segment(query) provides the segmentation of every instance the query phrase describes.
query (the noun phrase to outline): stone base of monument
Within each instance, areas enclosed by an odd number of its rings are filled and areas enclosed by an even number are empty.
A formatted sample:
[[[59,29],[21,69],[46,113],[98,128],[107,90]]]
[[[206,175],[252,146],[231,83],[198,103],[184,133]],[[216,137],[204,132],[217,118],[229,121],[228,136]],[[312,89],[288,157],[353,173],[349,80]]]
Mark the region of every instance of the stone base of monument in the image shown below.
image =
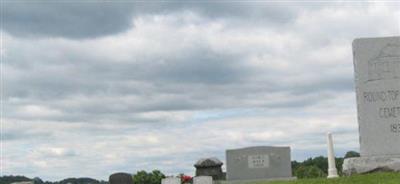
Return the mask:
[[[214,181],[215,184],[246,184],[254,182],[262,182],[279,181],[286,181],[297,180],[297,177],[285,177],[281,178],[274,178],[262,179],[246,180],[236,180]]]
[[[400,155],[397,155],[393,156],[380,156],[362,157],[348,158],[344,160],[343,167],[343,173],[346,175],[358,174],[369,173],[386,171],[399,172],[400,170]]]

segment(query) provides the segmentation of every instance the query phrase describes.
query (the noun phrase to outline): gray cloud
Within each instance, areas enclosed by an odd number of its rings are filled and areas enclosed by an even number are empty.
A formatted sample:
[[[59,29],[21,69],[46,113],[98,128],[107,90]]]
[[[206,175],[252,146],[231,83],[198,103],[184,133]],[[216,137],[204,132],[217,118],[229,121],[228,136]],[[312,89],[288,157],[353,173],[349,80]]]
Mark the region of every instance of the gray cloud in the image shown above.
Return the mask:
[[[8,1],[4,3],[3,13],[4,29],[9,33],[14,35],[34,38],[38,36],[47,37],[55,37],[84,38],[90,38],[118,33],[126,30],[131,27],[131,20],[133,12],[133,8],[130,6],[125,6],[124,4],[116,3],[110,6],[108,3],[102,3],[88,2],[76,3],[63,1],[57,2],[10,2]]]
[[[166,14],[177,11],[193,11],[211,19],[231,19],[235,25],[239,19],[241,24],[246,22],[271,23],[277,25],[284,23],[288,23],[294,19],[295,15],[298,10],[292,6],[282,3],[269,4],[255,3],[241,3],[213,2],[209,1],[203,2],[188,2],[184,1],[162,2],[158,3],[152,2],[117,1],[113,2],[91,1],[74,2],[62,1],[43,1],[39,2],[19,1],[14,2],[10,1],[6,1],[2,12],[4,24],[3,29],[10,34],[17,36],[33,38],[42,37],[63,37],[76,39],[100,37],[124,32],[133,26],[132,23],[133,19],[144,15],[161,14]]]
[[[334,2],[327,2],[323,3],[317,2],[282,3],[274,2],[222,2],[204,1],[200,2],[188,1],[154,2],[114,1],[110,2],[102,1],[83,1],[79,2],[57,1],[49,1],[33,2],[21,0],[19,1],[5,1],[2,14],[4,23],[2,28],[10,34],[17,36],[33,38],[42,37],[61,37],[77,39],[89,38],[93,38],[121,33],[131,28],[133,19],[145,15],[157,15],[168,14],[181,11],[194,12],[208,18],[206,20],[228,20],[229,27],[246,26],[257,24],[269,25],[273,29],[285,29],[295,22],[296,18],[305,11],[310,11],[332,7],[332,6],[368,8],[371,4],[359,2],[346,3]],[[398,6],[398,3],[386,3],[393,7]]]
[[[29,129],[28,131],[14,130],[15,131],[6,132],[2,135],[3,141],[13,141],[31,139],[42,139],[46,138],[47,139],[51,138],[51,133],[46,131],[42,132],[29,132]]]

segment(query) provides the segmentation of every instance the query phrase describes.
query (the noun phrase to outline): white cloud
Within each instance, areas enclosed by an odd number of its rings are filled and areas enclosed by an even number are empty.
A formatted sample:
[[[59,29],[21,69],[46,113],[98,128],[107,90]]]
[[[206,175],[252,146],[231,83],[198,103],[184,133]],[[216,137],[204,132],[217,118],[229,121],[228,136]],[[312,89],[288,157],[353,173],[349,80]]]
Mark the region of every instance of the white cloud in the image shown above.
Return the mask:
[[[62,114],[60,111],[53,109],[51,109],[47,107],[35,105],[24,105],[26,106],[19,107],[19,111],[18,112],[21,117],[27,116],[30,117],[42,117],[44,118],[54,116],[58,116]]]

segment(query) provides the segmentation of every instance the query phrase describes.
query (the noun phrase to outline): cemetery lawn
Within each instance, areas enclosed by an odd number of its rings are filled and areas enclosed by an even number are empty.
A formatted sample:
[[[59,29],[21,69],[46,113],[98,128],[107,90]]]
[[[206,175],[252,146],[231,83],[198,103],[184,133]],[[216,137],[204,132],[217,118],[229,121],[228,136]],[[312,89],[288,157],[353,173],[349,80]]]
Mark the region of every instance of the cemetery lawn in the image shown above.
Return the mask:
[[[400,173],[373,173],[375,174],[354,175],[356,176],[347,177],[343,177],[332,179],[327,179],[323,178],[317,179],[300,179],[293,181],[287,181],[265,182],[255,182],[250,184],[399,184],[400,182]]]

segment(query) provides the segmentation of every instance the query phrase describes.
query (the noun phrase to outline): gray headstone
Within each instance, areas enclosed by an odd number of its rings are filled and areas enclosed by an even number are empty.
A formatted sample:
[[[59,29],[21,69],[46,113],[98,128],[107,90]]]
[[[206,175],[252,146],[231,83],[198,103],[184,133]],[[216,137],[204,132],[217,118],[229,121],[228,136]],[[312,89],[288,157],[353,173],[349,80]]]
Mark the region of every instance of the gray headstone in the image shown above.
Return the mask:
[[[343,167],[343,172],[348,175],[359,173],[368,173],[378,171],[400,171],[400,148],[399,144],[400,140],[400,37],[386,37],[382,38],[365,38],[353,40],[353,56],[354,62],[358,117],[360,144],[360,158],[349,158],[344,160]]]
[[[133,179],[131,174],[125,173],[115,173],[111,175],[110,174],[109,180],[109,184],[133,184]]]
[[[229,150],[226,151],[226,155],[227,161],[226,165],[227,169],[227,180],[254,180],[290,178],[292,177],[291,162],[290,151],[290,147],[279,147],[261,146],[259,147],[252,147],[239,149]]]
[[[170,177],[162,179],[161,184],[181,184],[181,182],[180,178],[173,177]]]
[[[370,38],[356,39],[353,43],[353,49],[355,73],[355,78],[357,102],[360,139],[360,148],[361,156],[371,156],[394,155],[400,154],[400,148],[399,144],[400,140],[400,37],[388,37],[384,38]]]
[[[193,180],[193,184],[213,184],[213,178],[210,176],[196,176],[198,177],[194,177]]]

